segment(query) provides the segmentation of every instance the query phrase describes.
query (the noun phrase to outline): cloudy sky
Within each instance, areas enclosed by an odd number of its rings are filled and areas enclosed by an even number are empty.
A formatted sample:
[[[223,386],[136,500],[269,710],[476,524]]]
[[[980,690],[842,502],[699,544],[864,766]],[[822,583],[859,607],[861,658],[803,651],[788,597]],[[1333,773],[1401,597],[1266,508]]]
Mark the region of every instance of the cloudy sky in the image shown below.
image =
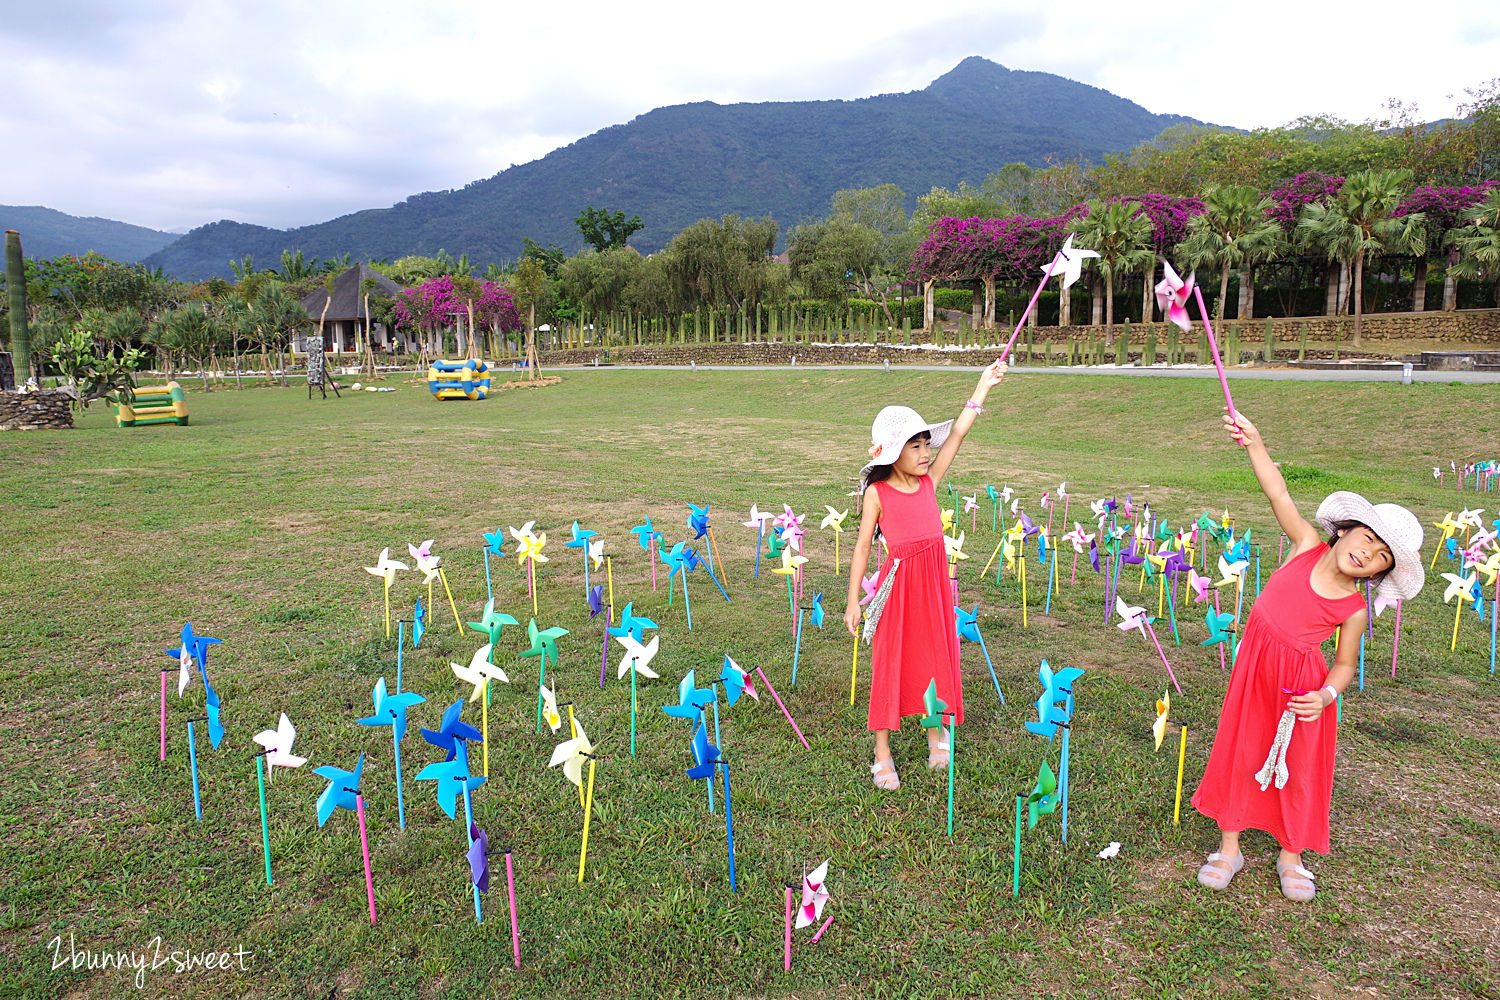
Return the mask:
[[[1371,0],[1349,15],[1344,3],[1264,1],[1245,5],[1133,5],[1104,0],[1043,4],[1003,0],[956,0],[929,6],[874,0],[861,3],[767,0],[754,4],[571,2],[553,3],[235,0],[0,0],[0,56],[9,86],[0,107],[0,204],[38,205],[176,231],[224,218],[278,227],[310,224],[363,208],[387,206],[416,192],[460,187],[662,105],[705,100],[723,103],[859,97],[920,89],[970,54],[1011,67],[1051,72],[1113,91],[1150,109],[1239,127],[1274,126],[1311,113],[1362,121],[1382,117],[1389,99],[1416,105],[1421,118],[1447,117],[1466,93],[1500,75],[1500,2],[1460,0],[1428,8]],[[1430,10],[1414,37],[1409,24]]]

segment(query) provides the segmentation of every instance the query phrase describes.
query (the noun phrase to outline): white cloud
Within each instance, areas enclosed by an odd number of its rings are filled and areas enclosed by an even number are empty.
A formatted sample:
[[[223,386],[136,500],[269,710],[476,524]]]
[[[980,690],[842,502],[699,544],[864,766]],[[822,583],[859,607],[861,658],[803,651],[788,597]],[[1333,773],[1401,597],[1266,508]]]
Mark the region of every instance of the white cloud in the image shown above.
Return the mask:
[[[363,208],[385,206],[419,191],[458,187],[663,105],[691,102],[844,99],[919,89],[969,55],[982,55],[1014,69],[1042,70],[1101,87],[1149,108],[1242,127],[1272,126],[1312,112],[1359,120],[1378,116],[1388,97],[1416,103],[1424,116],[1441,117],[1500,60],[1500,13],[1480,0],[1470,0],[1423,24],[1422,44],[1393,50],[1393,30],[1411,14],[1409,5],[1373,0],[1356,15],[1287,0],[1163,13],[1096,0],[1066,6],[960,0],[936,13],[889,0],[852,5],[775,0],[748,7],[671,1],[643,7],[583,0],[566,5],[508,5],[450,0],[421,4],[343,0],[320,3],[159,0],[55,0],[8,10],[0,54],[18,91],[0,110],[9,155],[0,160],[0,188],[6,201],[177,229],[223,218],[282,227],[313,223]]]

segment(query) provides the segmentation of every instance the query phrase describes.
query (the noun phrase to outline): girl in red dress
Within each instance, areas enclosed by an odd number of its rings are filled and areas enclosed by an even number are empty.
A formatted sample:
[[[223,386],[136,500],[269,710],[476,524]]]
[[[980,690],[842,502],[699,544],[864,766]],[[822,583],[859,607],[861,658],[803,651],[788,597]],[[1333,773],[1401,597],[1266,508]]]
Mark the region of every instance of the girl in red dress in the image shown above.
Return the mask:
[[[1389,598],[1411,599],[1422,588],[1424,573],[1418,552],[1423,538],[1421,523],[1406,509],[1394,504],[1373,505],[1355,493],[1335,492],[1320,504],[1314,525],[1300,516],[1258,431],[1242,414],[1223,417],[1228,431],[1249,453],[1252,468],[1292,546],[1287,561],[1270,576],[1245,625],[1208,764],[1191,804],[1221,827],[1220,845],[1198,872],[1199,883],[1223,890],[1244,864],[1239,834],[1250,827],[1270,832],[1281,847],[1276,868],[1285,897],[1305,901],[1315,896],[1314,877],[1301,863],[1304,849],[1327,854],[1338,716],[1330,708],[1356,673],[1360,635],[1367,625],[1366,602],[1357,585],[1363,580]],[[1338,627],[1341,631],[1332,669],[1328,668],[1320,646]]]
[[[909,407],[887,406],[874,420],[870,460],[861,472],[862,520],[852,559],[845,623],[852,634],[859,634],[861,581],[878,525],[890,551],[879,572],[877,596],[871,603],[871,617],[879,619],[874,636],[868,727],[875,735],[873,773],[875,785],[887,791],[900,786],[889,744],[890,730],[900,728],[900,717],[925,713],[924,694],[935,680],[937,695],[963,722],[959,654],[946,549],[934,484],[943,478],[991,388],[1000,382],[1008,366],[998,361],[984,370],[972,395],[957,419],[929,425]],[[947,767],[950,749],[941,727],[928,728],[928,768]]]

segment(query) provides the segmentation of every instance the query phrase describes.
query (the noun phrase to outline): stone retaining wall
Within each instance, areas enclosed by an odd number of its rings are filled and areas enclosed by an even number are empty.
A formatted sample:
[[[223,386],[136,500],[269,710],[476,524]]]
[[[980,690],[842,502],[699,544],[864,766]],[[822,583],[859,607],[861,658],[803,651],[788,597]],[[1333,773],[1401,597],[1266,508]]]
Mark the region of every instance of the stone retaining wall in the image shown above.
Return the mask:
[[[64,391],[44,390],[30,393],[0,392],[0,431],[13,430],[68,429],[74,427],[71,407],[72,395]]]

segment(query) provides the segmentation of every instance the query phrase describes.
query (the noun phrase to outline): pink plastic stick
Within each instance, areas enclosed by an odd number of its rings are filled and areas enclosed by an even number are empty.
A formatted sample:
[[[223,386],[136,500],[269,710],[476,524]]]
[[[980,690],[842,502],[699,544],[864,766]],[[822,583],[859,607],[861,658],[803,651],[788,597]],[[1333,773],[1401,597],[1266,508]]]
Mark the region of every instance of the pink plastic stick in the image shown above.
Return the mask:
[[[811,940],[815,944],[831,924],[834,918],[833,913],[829,916],[820,927]]]
[[[1037,287],[1006,345],[1002,351],[998,360],[1002,362],[1006,360],[1014,343],[1032,311],[1041,293],[1052,276],[1054,267],[1057,261],[1058,254],[1054,253],[1048,264],[1043,278]]]
[[[512,855],[508,850],[505,854],[511,928],[513,945],[513,956],[515,968],[520,968],[520,949],[515,897]]]
[[[784,971],[789,971],[791,962],[791,937],[793,906],[793,887],[788,884],[785,888],[784,948]]]
[[[370,919],[373,926],[376,920],[376,913],[373,892],[373,886],[364,809],[362,794],[356,793],[356,804],[360,833]]]
[[[160,693],[160,760],[165,762],[166,746],[166,707],[167,671],[163,670],[161,674]]]
[[[1391,675],[1393,679],[1396,674],[1397,656],[1399,648],[1399,642],[1402,602],[1398,600],[1396,604],[1396,615],[1393,638],[1393,650]]]
[[[1231,416],[1236,415],[1221,358],[1212,327],[1201,293],[1201,289],[1195,285],[1194,293],[1201,317],[1204,323],[1205,330],[1228,410]]]
[[[1152,639],[1176,690],[1181,694],[1182,690],[1154,632],[1148,623],[1146,627]]]
[[[1224,648],[1224,643],[1217,643],[1221,662],[1221,670],[1227,669]],[[1215,588],[1214,595],[1214,599],[1215,615],[1219,614],[1220,608],[1218,591]]]
[[[810,749],[808,742],[772,685],[766,677],[760,667],[756,666],[756,671],[763,681],[806,749]]]
[[[1070,578],[1070,587],[1076,585],[1076,572],[1077,564],[1080,553],[1076,550],[1075,551]]]

